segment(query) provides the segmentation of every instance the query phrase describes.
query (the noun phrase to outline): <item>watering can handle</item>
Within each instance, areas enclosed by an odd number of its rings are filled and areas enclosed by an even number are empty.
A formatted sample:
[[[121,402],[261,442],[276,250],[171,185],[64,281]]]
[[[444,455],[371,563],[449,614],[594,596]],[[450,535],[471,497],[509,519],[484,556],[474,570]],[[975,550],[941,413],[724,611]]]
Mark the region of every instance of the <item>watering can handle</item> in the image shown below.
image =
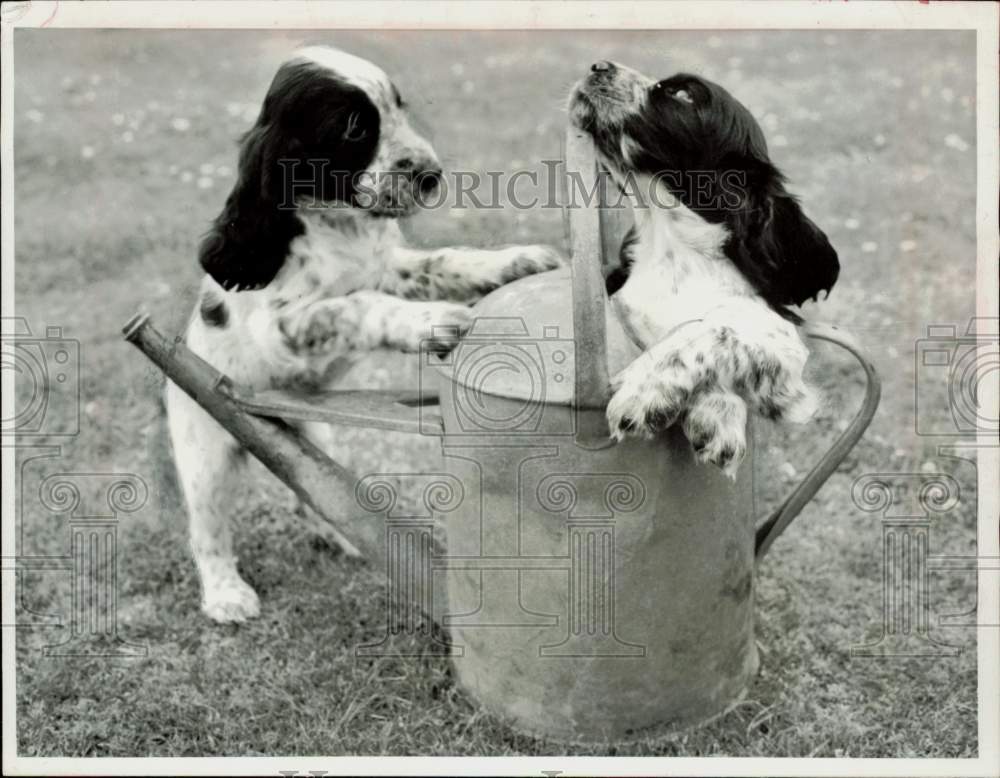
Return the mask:
[[[856,444],[871,422],[879,403],[881,392],[881,382],[872,363],[863,350],[851,336],[834,326],[820,323],[810,323],[803,326],[804,334],[813,339],[826,341],[841,347],[852,354],[864,370],[866,381],[865,395],[858,411],[849,425],[836,440],[833,445],[793,491],[756,530],[755,545],[755,557],[758,562],[763,558],[772,544],[781,534],[826,481]]]
[[[578,408],[603,408],[610,397],[605,324],[606,292],[602,269],[603,245],[609,227],[605,210],[596,205],[575,203],[576,193],[567,190],[569,200],[565,212],[568,216],[570,242],[575,352],[575,401]],[[593,142],[584,131],[570,128],[565,137],[564,150],[567,178],[575,176],[586,191],[597,192],[601,180]],[[592,432],[600,439],[607,439],[607,428],[583,432]],[[567,188],[574,184],[564,181]]]

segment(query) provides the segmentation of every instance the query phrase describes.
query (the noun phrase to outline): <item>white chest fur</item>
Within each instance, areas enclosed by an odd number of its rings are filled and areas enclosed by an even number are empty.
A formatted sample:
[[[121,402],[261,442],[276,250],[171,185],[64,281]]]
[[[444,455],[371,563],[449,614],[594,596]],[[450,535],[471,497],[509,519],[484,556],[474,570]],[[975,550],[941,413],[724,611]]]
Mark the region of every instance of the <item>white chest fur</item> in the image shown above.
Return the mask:
[[[250,291],[225,291],[207,275],[203,282],[203,292],[222,300],[230,318],[229,327],[207,327],[196,310],[188,334],[189,346],[234,379],[255,387],[266,387],[278,379],[293,383],[300,378],[314,380],[314,367],[307,358],[292,354],[284,340],[278,321],[283,317],[292,317],[311,304],[323,299],[346,295],[356,290],[376,288],[401,241],[399,226],[394,219],[381,219],[328,209],[312,210],[302,208],[299,212],[305,231],[290,244],[283,266],[273,281],[266,288]],[[350,360],[339,360],[347,370]]]
[[[277,309],[305,305],[320,299],[344,295],[362,288],[374,288],[390,263],[392,253],[400,244],[400,230],[395,220],[356,215],[352,212],[327,209],[300,209],[299,215],[306,232],[291,242],[285,264],[269,288],[271,295],[270,305]]]
[[[645,348],[660,340],[677,325],[700,318],[727,298],[753,296],[752,287],[721,250],[728,234],[724,226],[709,223],[679,204],[674,209],[635,209],[637,240],[631,249],[633,261],[627,281],[612,300],[617,313],[632,338]]]

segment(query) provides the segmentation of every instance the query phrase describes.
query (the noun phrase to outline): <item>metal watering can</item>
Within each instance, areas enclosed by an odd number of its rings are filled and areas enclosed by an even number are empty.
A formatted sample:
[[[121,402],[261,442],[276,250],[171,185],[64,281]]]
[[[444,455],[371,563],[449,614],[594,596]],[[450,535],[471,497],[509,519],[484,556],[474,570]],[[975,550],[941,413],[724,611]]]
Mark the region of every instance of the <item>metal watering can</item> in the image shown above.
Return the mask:
[[[850,337],[830,325],[807,325],[805,334],[841,346],[859,360],[867,382],[861,409],[821,460],[770,516],[759,522],[752,514],[753,439],[735,482],[694,460],[690,445],[676,426],[654,441],[611,442],[603,413],[609,394],[608,377],[639,355],[607,305],[601,256],[617,249],[621,228],[614,212],[583,207],[569,212],[573,268],[518,280],[490,294],[476,306],[477,321],[443,366],[424,371],[440,394],[345,391],[298,397],[275,391],[248,395],[177,342],[167,342],[142,315],[127,324],[124,334],[269,468],[386,572],[397,619],[411,620],[419,609],[450,630],[449,652],[462,685],[482,704],[528,734],[575,742],[603,742],[664,733],[706,722],[738,701],[758,667],[753,626],[754,566],[866,431],[879,402],[880,384],[873,366]],[[429,513],[420,520],[394,517],[378,476],[359,478],[320,452],[285,423],[296,418],[440,435],[447,472],[424,493]],[[592,186],[598,175],[590,139],[570,130],[566,148],[567,169]],[[384,521],[344,517],[357,504],[371,512],[384,511]],[[446,526],[447,549],[434,548],[433,522]]]

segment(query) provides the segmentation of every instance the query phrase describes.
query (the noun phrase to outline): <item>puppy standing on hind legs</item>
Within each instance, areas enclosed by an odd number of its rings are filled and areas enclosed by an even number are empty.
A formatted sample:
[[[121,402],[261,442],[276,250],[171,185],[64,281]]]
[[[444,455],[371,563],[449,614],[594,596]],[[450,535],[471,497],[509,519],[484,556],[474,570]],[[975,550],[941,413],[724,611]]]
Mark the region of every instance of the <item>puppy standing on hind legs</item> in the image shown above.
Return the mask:
[[[423,345],[446,352],[472,323],[468,305],[506,282],[563,265],[562,257],[545,246],[516,246],[493,250],[454,248],[423,250],[404,246],[397,218],[410,214],[441,180],[441,169],[431,145],[411,128],[402,97],[383,71],[371,63],[331,48],[312,47],[298,51],[275,75],[256,122],[241,141],[237,183],[202,244],[199,257],[206,274],[185,338],[192,350],[238,384],[255,389],[292,387],[320,389],[330,387],[359,357],[376,348],[416,352]],[[201,579],[204,613],[218,622],[238,622],[259,614],[259,598],[238,572],[228,520],[233,496],[245,481],[245,455],[233,438],[188,396],[168,382],[166,408],[176,467],[189,514],[191,546]],[[331,429],[320,425],[302,425],[302,432],[321,448],[329,447]],[[342,537],[338,540],[347,553],[358,553]]]
[[[613,380],[614,393],[606,411],[612,436],[620,439],[629,434],[649,437],[679,422],[700,461],[713,463],[733,478],[746,451],[745,429],[748,412],[801,423],[812,417],[818,405],[814,391],[802,379],[808,352],[795,327],[802,319],[790,308],[831,289],[839,274],[839,259],[827,239],[784,188],[784,177],[770,162],[763,133],[748,110],[717,84],[683,73],[657,82],[623,65],[601,61],[575,86],[568,103],[573,124],[593,137],[598,154],[632,204],[636,222],[621,248],[621,269],[609,277],[609,293],[626,330],[645,352]]]

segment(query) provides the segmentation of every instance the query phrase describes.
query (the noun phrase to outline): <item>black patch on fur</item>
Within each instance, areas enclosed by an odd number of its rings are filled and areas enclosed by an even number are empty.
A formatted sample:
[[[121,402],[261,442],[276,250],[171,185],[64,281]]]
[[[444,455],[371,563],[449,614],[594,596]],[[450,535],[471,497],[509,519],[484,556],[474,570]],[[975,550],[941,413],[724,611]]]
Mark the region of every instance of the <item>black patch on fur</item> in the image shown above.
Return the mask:
[[[349,84],[316,64],[298,61],[284,64],[274,77],[254,126],[241,138],[238,179],[221,212],[200,245],[199,260],[204,270],[226,289],[259,289],[270,283],[282,267],[291,241],[305,231],[293,208],[296,197],[307,196],[326,203],[351,203],[356,194],[354,176],[368,167],[374,155],[380,132],[380,112],[361,88]]]
[[[769,159],[764,133],[748,110],[719,85],[694,75],[681,73],[656,83],[650,90],[644,111],[627,118],[623,125],[604,125],[596,115],[588,128],[602,152],[628,169],[656,177],[689,208],[711,223],[724,223],[730,232],[724,251],[772,308],[797,324],[802,319],[787,306],[798,305],[833,287],[839,275],[839,258],[823,232],[803,214],[796,200],[784,188],[785,179]],[[620,149],[623,132],[631,139],[630,165],[623,164]],[[692,97],[692,104],[676,98],[675,93],[682,88]]]
[[[634,261],[633,248],[638,239],[638,235],[635,225],[632,225],[624,237],[619,254],[619,265],[612,268],[605,278],[606,291],[609,297],[619,290],[629,278],[631,266]]]
[[[696,393],[703,390],[717,388],[718,380],[718,376],[717,372],[714,368],[710,367],[705,369],[701,377],[693,391]]]
[[[498,285],[487,281],[484,281],[469,285],[463,282],[454,292],[457,297],[463,299],[478,299],[490,293],[498,288]]]
[[[670,354],[666,361],[666,367],[672,369],[683,369],[685,365],[683,358],[677,353],[675,352]]]
[[[205,292],[200,300],[199,309],[199,313],[202,320],[206,325],[212,327],[223,328],[227,325],[229,317],[229,313],[224,301],[211,292]]]
[[[689,440],[695,452],[700,453],[707,446],[711,439],[713,431],[693,420],[689,416],[686,430]]]
[[[760,411],[763,416],[773,421],[780,421],[783,415],[782,409],[776,404],[772,398],[768,397],[762,397],[760,400]]]
[[[765,380],[772,386],[777,380],[782,370],[782,366],[777,360],[769,359],[755,359],[751,361],[755,392],[760,389]]]
[[[645,426],[651,430],[656,431],[661,431],[667,428],[672,423],[673,419],[663,409],[657,408],[653,408],[646,411],[645,422]]]
[[[533,273],[537,267],[533,260],[528,257],[523,256],[519,256],[502,270],[500,276],[500,285],[504,285]]]

